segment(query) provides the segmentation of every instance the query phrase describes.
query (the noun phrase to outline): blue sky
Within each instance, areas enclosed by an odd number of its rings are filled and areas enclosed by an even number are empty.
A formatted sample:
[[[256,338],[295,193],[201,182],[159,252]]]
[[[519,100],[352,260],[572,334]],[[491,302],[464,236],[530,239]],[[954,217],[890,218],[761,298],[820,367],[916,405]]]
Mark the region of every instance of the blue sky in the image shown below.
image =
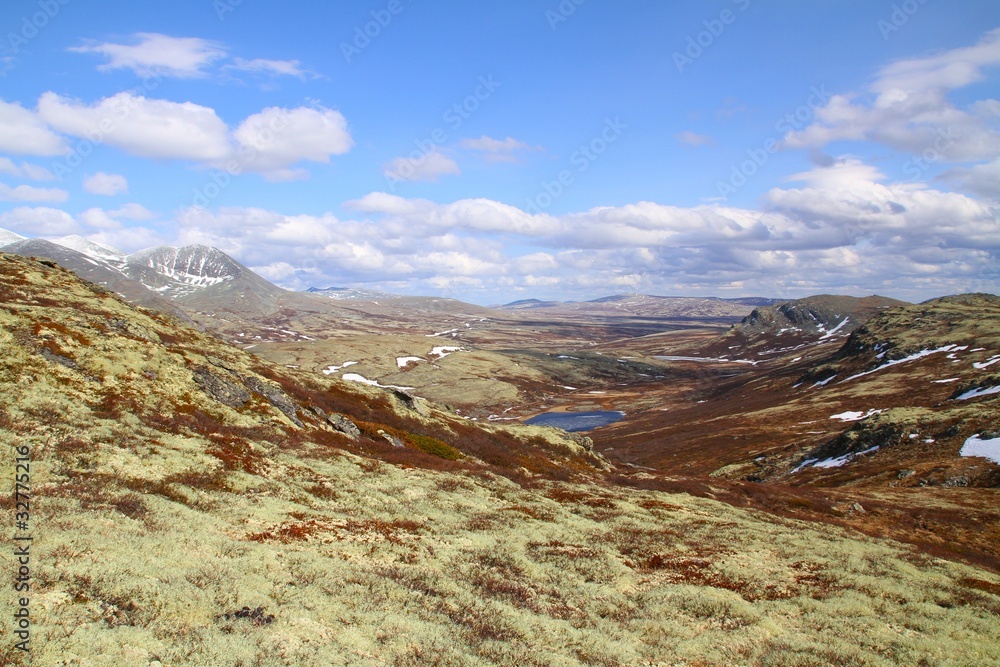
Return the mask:
[[[476,2],[405,0],[343,3],[186,0],[170,3],[85,3],[80,0],[13,0],[0,10],[0,227],[28,237],[77,234],[130,252],[155,244],[205,243],[219,247],[286,287],[357,285],[491,303],[529,297],[573,299],[636,291],[661,294],[802,296],[813,293],[886,294],[912,300],[970,290],[997,292],[1000,236],[1000,6],[995,1],[747,0],[613,3],[599,0]]]

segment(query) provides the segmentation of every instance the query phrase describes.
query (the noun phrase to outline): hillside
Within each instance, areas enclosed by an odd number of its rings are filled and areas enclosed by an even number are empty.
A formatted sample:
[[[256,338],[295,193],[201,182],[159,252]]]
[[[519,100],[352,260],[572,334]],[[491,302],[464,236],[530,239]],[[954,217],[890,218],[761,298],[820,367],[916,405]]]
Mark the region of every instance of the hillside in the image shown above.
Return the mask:
[[[904,302],[880,296],[858,297],[830,295],[819,295],[757,308],[730,329],[725,336],[704,351],[710,356],[736,356],[747,359],[757,359],[803,349],[808,346],[834,339],[845,338],[854,330],[885,309],[905,305]]]
[[[14,665],[354,665],[917,664],[983,665],[999,661],[1000,576],[980,568],[928,557],[914,548],[826,524],[802,522],[683,493],[652,490],[681,481],[612,471],[583,441],[550,429],[479,426],[417,398],[278,368],[163,316],[134,306],[60,268],[12,255],[0,255],[0,433],[30,460],[30,534],[31,660],[8,641],[0,649],[0,663]],[[13,473],[0,482],[6,525],[14,526]],[[719,480],[720,498],[743,487]],[[11,549],[4,549],[0,567],[13,572]],[[14,609],[12,587],[5,587],[7,609]]]

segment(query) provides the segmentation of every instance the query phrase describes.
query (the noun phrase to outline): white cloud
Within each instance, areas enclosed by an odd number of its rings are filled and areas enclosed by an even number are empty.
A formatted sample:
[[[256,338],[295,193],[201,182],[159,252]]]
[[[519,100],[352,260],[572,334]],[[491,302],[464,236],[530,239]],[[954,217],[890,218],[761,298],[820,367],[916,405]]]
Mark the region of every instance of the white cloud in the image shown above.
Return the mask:
[[[58,209],[43,207],[19,207],[0,214],[0,228],[8,229],[30,237],[41,236],[61,236],[78,233],[80,227],[73,217],[66,212]]]
[[[188,102],[182,103],[147,98],[123,92],[89,105],[48,92],[39,99],[39,116],[60,132],[80,137],[100,136],[103,142],[142,157],[204,161],[225,159],[231,152],[227,126],[216,114],[213,109]]]
[[[0,100],[0,152],[29,155],[48,156],[60,155],[65,152],[67,147],[63,138],[52,132],[38,116],[17,103],[8,103]]]
[[[1000,245],[1000,215],[996,206],[962,195],[911,183],[888,183],[878,170],[847,156],[788,179],[795,187],[776,188],[766,194],[762,210],[718,206],[676,207],[650,202],[593,209],[565,215],[531,214],[495,200],[471,199],[442,203],[376,192],[342,205],[355,218],[346,220],[334,216],[288,215],[261,209],[187,209],[179,218],[181,242],[215,245],[293,288],[332,284],[364,284],[414,293],[437,293],[495,303],[498,293],[564,298],[585,297],[626,290],[659,293],[798,296],[829,291],[858,294],[885,293],[917,299],[970,290],[996,290],[998,277],[996,250]]]
[[[244,71],[254,73],[276,75],[290,76],[305,80],[308,73],[301,68],[301,63],[297,60],[280,60],[256,59],[248,60],[237,56],[230,65],[226,65],[223,69],[230,70]]]
[[[69,48],[71,52],[100,54],[106,57],[108,62],[100,66],[99,70],[129,69],[141,76],[163,76],[179,78],[191,78],[205,76],[207,68],[216,61],[226,57],[226,52],[219,44],[200,38],[178,38],[156,33],[138,33],[133,36],[137,43],[130,45],[110,43],[92,43],[79,47]]]
[[[123,221],[147,221],[155,219],[156,215],[140,204],[134,203],[127,203],[118,209],[109,211],[101,208],[90,208],[79,215],[80,221],[92,228],[104,230],[118,230],[123,228]]]
[[[429,152],[413,157],[397,157],[383,167],[383,173],[391,182],[406,181],[422,181],[437,182],[443,175],[459,175],[461,171],[456,161],[435,148]]]
[[[128,184],[127,180],[124,176],[116,174],[110,174],[103,172],[98,172],[84,179],[83,187],[86,192],[97,195],[114,196],[119,194],[128,192]]]
[[[0,201],[27,202],[33,202],[40,203],[45,202],[52,203],[63,202],[68,199],[68,194],[65,190],[54,188],[41,188],[25,185],[20,185],[13,188],[0,182]]]
[[[145,158],[189,160],[203,166],[230,170],[235,163],[241,172],[261,173],[270,180],[289,180],[307,177],[308,171],[293,166],[304,161],[328,163],[332,156],[347,153],[353,145],[346,118],[339,112],[319,106],[287,108],[270,107],[248,117],[233,131],[212,108],[192,103],[146,98],[125,91],[90,104],[47,91],[39,98],[37,114],[16,105],[0,102],[0,151],[43,153],[63,144],[64,140],[49,129],[123,150],[130,154]],[[51,178],[52,174],[43,168],[25,164],[19,168],[5,157],[0,170],[35,178]],[[93,186],[103,188],[102,193],[118,194],[105,177]]]
[[[484,154],[486,160],[493,162],[516,162],[515,152],[519,151],[531,150],[531,146],[524,142],[515,139],[509,136],[502,140],[495,139],[483,134],[479,139],[468,138],[464,139],[459,143],[461,148],[480,152]]]
[[[694,147],[712,145],[714,141],[711,136],[698,134],[692,131],[685,131],[676,135],[676,138],[681,144]]]
[[[255,171],[274,174],[278,180],[287,180],[287,167],[302,161],[328,163],[331,156],[347,153],[353,144],[344,116],[337,111],[324,108],[301,107],[293,109],[271,107],[249,117],[233,132],[234,139],[241,145],[240,159],[244,166]]]
[[[815,122],[801,130],[789,132],[784,137],[784,145],[791,148],[818,148],[837,140],[874,141],[901,151],[918,155],[931,154],[938,160],[963,161],[991,160],[1000,156],[1000,132],[993,121],[1000,105],[996,100],[980,100],[963,109],[956,106],[947,98],[947,93],[985,79],[985,68],[1000,65],[1000,28],[986,34],[977,45],[959,48],[930,56],[897,61],[881,69],[865,96],[853,94],[833,95],[827,104],[815,111]]]
[[[1000,202],[1000,158],[991,162],[967,168],[959,167],[950,170],[941,176],[944,180],[966,190],[992,199]]]
[[[27,178],[33,180],[41,180],[45,181],[54,180],[55,176],[52,172],[45,168],[40,166],[24,162],[18,165],[8,158],[0,157],[0,173],[5,173],[16,177]]]

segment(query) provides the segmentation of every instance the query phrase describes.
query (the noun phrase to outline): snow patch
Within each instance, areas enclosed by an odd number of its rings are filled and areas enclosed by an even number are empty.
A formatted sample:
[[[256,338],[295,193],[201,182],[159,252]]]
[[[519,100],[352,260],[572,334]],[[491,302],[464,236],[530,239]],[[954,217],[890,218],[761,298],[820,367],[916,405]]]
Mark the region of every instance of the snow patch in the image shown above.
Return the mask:
[[[462,350],[461,346],[437,346],[432,349],[427,356],[436,357],[442,359],[451,354]]]
[[[985,388],[977,388],[966,392],[956,397],[956,400],[964,401],[981,396],[991,395],[1000,393],[1000,386]]]
[[[859,421],[882,412],[882,410],[876,409],[871,409],[865,413],[858,411],[848,411],[830,416],[830,419],[837,419],[843,422],[848,422]]]
[[[338,366],[336,365],[332,365],[322,371],[322,373],[326,375],[330,375],[339,371],[344,368],[354,365],[356,365],[360,362],[352,361],[348,361],[343,364]]]
[[[975,434],[966,440],[959,454],[964,457],[980,457],[989,459],[996,463],[1000,464],[1000,438],[994,438],[985,440],[981,439],[979,434]]]
[[[923,350],[908,356],[904,358],[890,361],[874,369],[851,376],[841,382],[846,382],[875,373],[890,367],[912,361],[942,352],[950,352],[956,349],[958,346],[954,344],[950,344],[943,347],[931,350]]]
[[[995,355],[985,362],[981,362],[973,363],[973,367],[977,369],[982,370],[1000,361],[1000,355]]]
[[[414,362],[419,362],[424,360],[420,357],[408,356],[404,356],[402,357],[397,357],[396,360],[397,367],[401,369],[405,368],[409,363]]]
[[[820,340],[824,340],[828,339],[833,336],[845,326],[849,321],[849,317],[845,317],[841,322],[832,329],[828,331],[822,336],[821,336]],[[822,332],[822,327],[820,329]]]

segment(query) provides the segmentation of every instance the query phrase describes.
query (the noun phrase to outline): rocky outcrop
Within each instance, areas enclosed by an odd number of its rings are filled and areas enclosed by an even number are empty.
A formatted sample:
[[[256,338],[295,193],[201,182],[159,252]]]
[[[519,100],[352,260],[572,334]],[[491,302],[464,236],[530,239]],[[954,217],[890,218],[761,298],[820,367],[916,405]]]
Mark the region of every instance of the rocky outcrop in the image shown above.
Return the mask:
[[[193,369],[194,380],[203,391],[213,399],[230,407],[241,408],[245,406],[250,399],[251,393],[243,386],[203,366]]]

